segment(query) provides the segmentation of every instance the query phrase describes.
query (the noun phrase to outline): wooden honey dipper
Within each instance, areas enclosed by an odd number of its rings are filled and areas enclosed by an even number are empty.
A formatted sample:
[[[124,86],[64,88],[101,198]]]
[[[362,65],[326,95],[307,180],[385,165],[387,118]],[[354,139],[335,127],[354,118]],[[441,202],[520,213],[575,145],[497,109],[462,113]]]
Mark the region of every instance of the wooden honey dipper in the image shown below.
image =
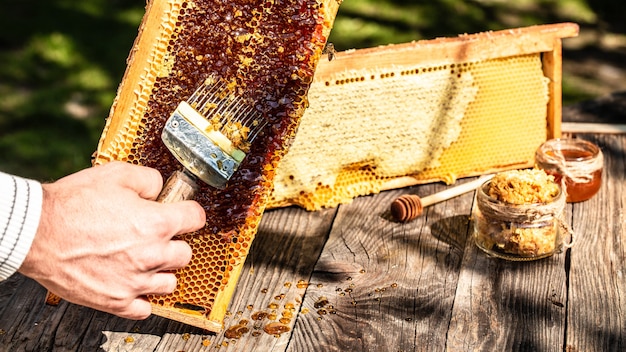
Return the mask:
[[[489,174],[481,177],[477,179],[448,189],[422,198],[416,195],[408,194],[398,197],[391,205],[391,214],[396,221],[403,222],[407,222],[416,218],[422,214],[424,208],[437,203],[456,197],[460,195],[474,190],[492,178],[494,174]]]

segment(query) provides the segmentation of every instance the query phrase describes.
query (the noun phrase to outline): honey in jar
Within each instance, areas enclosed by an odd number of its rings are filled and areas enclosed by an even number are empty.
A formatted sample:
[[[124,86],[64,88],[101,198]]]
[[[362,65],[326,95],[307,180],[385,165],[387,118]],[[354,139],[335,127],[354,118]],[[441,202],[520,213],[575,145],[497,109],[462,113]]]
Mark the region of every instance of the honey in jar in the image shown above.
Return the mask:
[[[538,169],[515,170],[499,173],[476,190],[476,201],[472,213],[474,228],[473,235],[476,246],[492,257],[514,261],[529,261],[548,257],[561,251],[565,237],[563,215],[565,203],[565,197],[560,185],[555,182],[553,177]],[[571,241],[567,246],[571,246]]]
[[[535,157],[536,166],[555,177],[555,181],[563,184],[567,194],[566,201],[570,203],[579,202],[587,200],[597,193],[601,186],[602,180],[603,156],[599,147],[592,143],[581,139],[572,138],[570,139],[552,139],[545,142],[537,149]]]

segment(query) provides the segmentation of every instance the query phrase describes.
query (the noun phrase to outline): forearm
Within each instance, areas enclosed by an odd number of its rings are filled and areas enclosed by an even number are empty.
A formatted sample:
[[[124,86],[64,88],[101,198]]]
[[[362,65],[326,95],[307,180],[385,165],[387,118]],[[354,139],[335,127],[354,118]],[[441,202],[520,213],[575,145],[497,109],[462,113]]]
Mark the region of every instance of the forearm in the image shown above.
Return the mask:
[[[22,264],[30,248],[38,228],[42,207],[42,188],[39,182],[18,177],[0,172],[0,280],[5,280],[18,270]]]

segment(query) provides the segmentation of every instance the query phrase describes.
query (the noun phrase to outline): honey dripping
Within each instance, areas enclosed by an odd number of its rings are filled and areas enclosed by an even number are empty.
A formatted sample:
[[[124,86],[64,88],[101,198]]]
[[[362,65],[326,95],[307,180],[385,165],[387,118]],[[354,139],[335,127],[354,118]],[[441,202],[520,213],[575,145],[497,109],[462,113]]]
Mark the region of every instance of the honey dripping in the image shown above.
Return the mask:
[[[326,297],[322,296],[323,297],[319,297],[317,301],[314,304],[314,308],[318,309],[323,307],[329,304],[329,300]]]
[[[254,313],[253,313],[251,317],[254,320],[259,321],[264,319],[268,317],[268,313],[263,311],[259,311]]]
[[[268,334],[278,337],[282,334],[291,330],[290,329],[289,327],[281,323],[275,322],[273,322],[266,325],[265,326],[263,330]]]
[[[231,327],[226,330],[224,334],[225,337],[231,339],[239,339],[245,334],[249,332],[250,330],[247,325],[248,325],[248,321],[246,320],[241,320],[238,324]]]

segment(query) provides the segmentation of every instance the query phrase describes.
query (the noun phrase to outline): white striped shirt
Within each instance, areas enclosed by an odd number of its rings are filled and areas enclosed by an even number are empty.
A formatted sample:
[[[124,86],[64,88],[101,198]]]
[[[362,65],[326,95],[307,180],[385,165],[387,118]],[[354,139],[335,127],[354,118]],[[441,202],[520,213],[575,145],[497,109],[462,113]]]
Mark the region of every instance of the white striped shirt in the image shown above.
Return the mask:
[[[37,181],[26,179],[0,172],[0,280],[5,280],[17,271],[22,264],[30,248],[38,227],[41,215],[43,194],[41,184]]]

